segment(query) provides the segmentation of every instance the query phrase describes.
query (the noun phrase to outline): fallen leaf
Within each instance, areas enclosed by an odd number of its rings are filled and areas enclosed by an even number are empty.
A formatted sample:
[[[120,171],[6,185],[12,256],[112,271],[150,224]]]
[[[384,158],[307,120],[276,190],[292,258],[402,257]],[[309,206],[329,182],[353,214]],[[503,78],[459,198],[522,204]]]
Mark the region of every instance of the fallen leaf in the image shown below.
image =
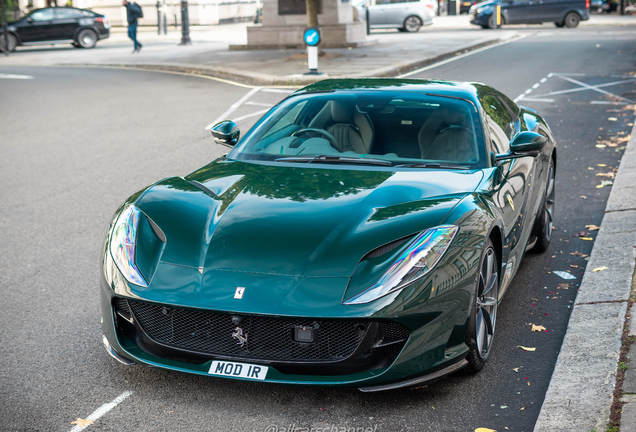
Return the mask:
[[[523,411],[525,408],[526,407],[522,407],[522,409],[521,407],[519,411]]]
[[[600,229],[600,227],[592,224],[588,225],[585,225],[585,227],[591,231],[595,231]]]
[[[616,121],[619,120],[615,117],[609,117],[608,120],[611,121]]]
[[[496,430],[485,428],[480,428],[482,427],[475,429],[475,432],[496,432]]]
[[[505,405],[503,405],[499,407],[502,409],[505,409],[509,407]]]
[[[88,419],[75,418],[77,419],[69,424],[71,424],[76,425],[80,427],[86,427],[90,425],[94,424],[94,420]]]
[[[585,199],[587,199],[587,197],[583,195],[581,195],[580,198]]]
[[[602,167],[606,167],[606,164],[597,164],[597,166]]]
[[[574,268],[578,268],[580,266],[576,265],[570,265],[570,267]]]
[[[570,253],[571,255],[583,257],[584,258],[589,256],[588,254],[584,254],[577,251],[573,253]]]
[[[597,148],[605,148],[606,146],[601,144],[597,144],[596,147]]]
[[[593,238],[589,237],[580,237],[581,240],[591,241],[595,240]]]
[[[540,325],[538,325],[532,324],[532,328],[531,331],[536,332],[541,332],[547,329],[544,326]]]
[[[535,347],[531,347],[517,346],[518,347],[524,350],[525,351],[527,351],[532,352],[536,350],[536,348]]]
[[[514,368],[513,367],[513,372],[514,370],[517,374],[518,373],[520,368],[522,368],[521,365],[520,367]]]
[[[608,269],[608,267],[604,266],[600,267],[598,267],[593,269],[592,272],[600,272]]]

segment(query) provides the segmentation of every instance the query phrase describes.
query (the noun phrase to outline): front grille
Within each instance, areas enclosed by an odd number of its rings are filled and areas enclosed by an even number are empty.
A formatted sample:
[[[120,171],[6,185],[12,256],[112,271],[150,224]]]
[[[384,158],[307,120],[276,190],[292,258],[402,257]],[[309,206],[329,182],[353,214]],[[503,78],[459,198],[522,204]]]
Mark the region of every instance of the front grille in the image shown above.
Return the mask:
[[[230,315],[167,307],[134,300],[127,300],[129,305],[138,323],[151,339],[164,345],[180,349],[219,356],[236,357],[276,361],[336,362],[351,356],[362,341],[371,323],[365,322],[262,317],[256,316],[242,316],[242,322],[238,325],[247,335],[247,342],[242,346],[232,336],[238,326],[233,323]],[[314,327],[315,331],[315,343],[301,343],[293,341],[293,331],[296,326]],[[397,332],[387,325],[387,331],[392,334]],[[395,322],[394,324],[405,330],[408,338],[408,330]]]

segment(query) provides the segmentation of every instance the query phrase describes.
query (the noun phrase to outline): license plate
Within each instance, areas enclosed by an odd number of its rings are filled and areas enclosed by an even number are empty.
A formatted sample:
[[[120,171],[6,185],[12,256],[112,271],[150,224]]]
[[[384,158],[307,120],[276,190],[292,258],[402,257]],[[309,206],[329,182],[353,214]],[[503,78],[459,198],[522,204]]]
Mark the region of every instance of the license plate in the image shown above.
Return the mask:
[[[268,367],[264,366],[243,363],[223,361],[213,361],[210,369],[209,370],[209,374],[221,376],[243,378],[259,380],[263,380],[266,378]]]

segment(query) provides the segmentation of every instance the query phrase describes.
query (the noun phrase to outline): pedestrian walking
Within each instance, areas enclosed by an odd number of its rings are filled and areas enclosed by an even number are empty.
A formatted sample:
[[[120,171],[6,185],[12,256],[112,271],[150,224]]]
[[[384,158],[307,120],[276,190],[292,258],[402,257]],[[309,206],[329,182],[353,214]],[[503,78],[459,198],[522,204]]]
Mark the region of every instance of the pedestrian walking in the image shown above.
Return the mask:
[[[138,42],[137,37],[138,18],[143,17],[143,13],[141,7],[136,3],[123,0],[122,4],[126,9],[127,18],[128,26],[128,36],[134,43],[134,49],[132,53],[139,52],[143,46],[142,44]]]

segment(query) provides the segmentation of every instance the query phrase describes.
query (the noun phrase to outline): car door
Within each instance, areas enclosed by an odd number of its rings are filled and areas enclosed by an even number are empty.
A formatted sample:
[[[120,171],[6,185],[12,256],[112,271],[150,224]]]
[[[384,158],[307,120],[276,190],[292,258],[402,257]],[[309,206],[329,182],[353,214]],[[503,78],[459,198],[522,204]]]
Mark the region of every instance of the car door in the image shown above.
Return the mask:
[[[520,261],[531,229],[525,227],[529,211],[529,207],[533,207],[530,198],[533,189],[531,180],[533,173],[535,159],[531,156],[512,159],[507,159],[497,163],[494,177],[497,181],[493,185],[493,200],[496,207],[500,209],[504,225],[505,244],[509,247],[513,257]],[[510,112],[497,94],[487,94],[480,99],[484,109],[490,141],[491,151],[499,154],[508,152],[511,138],[519,131],[519,122]]]
[[[538,0],[509,0],[501,2],[501,11],[505,24],[525,23],[534,22],[538,19],[536,18],[537,10],[536,5],[538,4]]]
[[[54,12],[53,8],[46,8],[35,11],[24,19],[27,21],[25,26],[18,28],[18,32],[21,40],[24,43],[52,40],[50,36],[54,16]]]
[[[80,10],[64,7],[62,8],[55,8],[55,13],[52,27],[52,31],[55,36],[55,40],[69,40],[74,38],[75,32],[79,25],[79,21],[83,16]]]
[[[371,0],[368,7],[369,13],[369,26],[382,26],[386,25],[387,21],[386,16],[386,9],[389,4],[391,0]]]
[[[413,1],[403,0],[391,0],[391,3],[385,6],[385,10],[386,24],[388,25],[401,27],[403,25],[404,21],[409,15],[409,6],[411,6],[415,3]],[[419,6],[419,0],[418,1]]]

